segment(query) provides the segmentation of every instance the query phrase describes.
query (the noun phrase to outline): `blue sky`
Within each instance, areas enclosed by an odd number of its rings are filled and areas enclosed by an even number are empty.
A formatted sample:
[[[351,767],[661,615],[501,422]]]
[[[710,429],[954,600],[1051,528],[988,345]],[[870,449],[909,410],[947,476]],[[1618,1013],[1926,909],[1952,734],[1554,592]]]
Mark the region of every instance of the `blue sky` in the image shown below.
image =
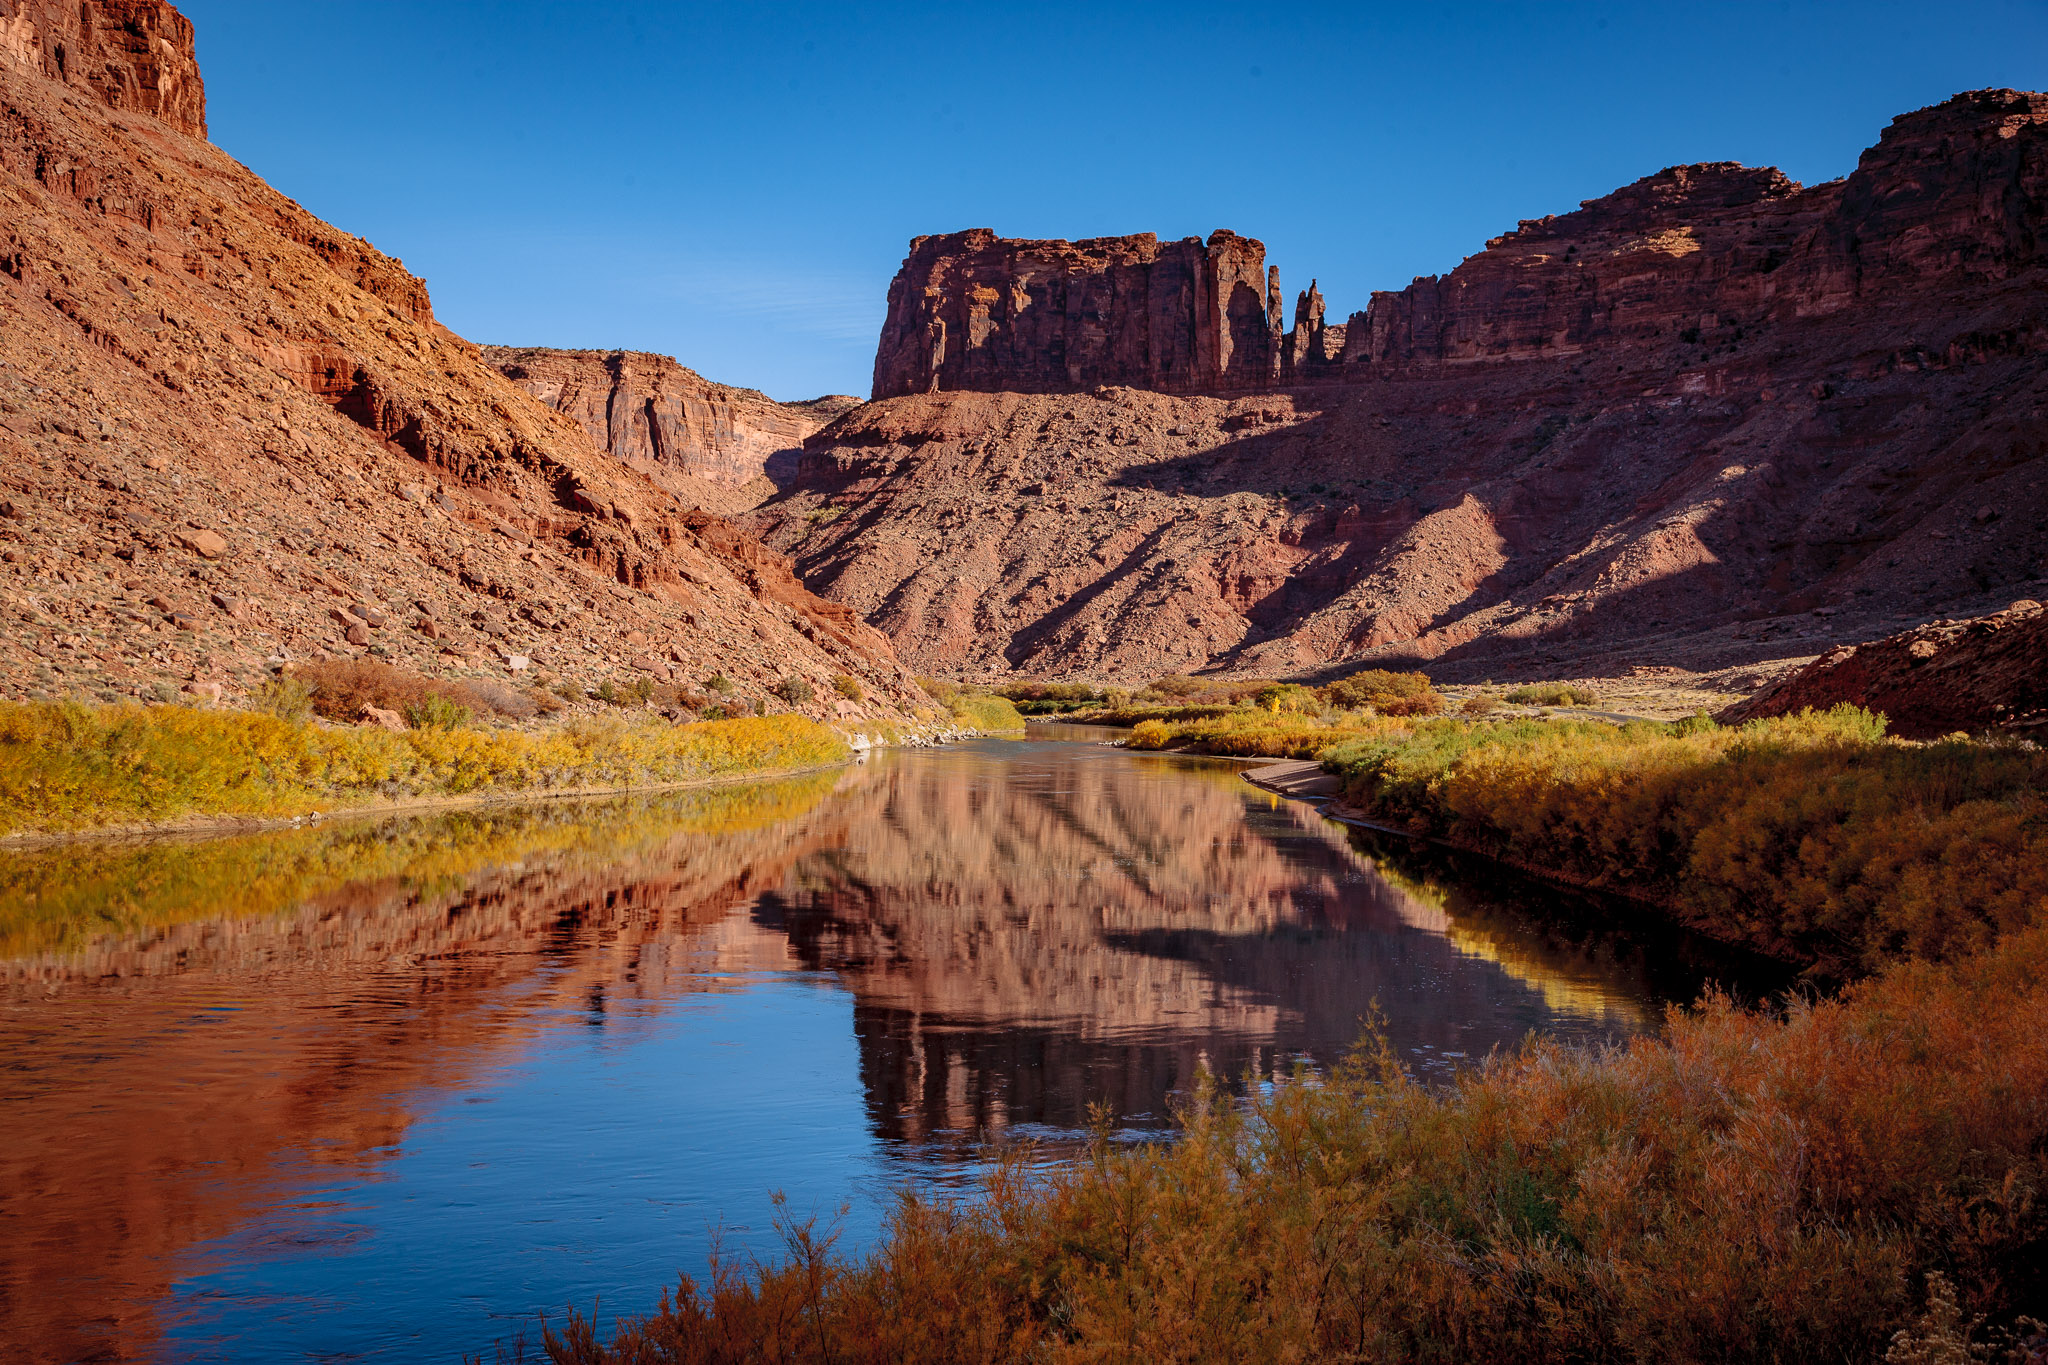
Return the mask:
[[[1713,159],[1776,165],[1807,184],[1847,174],[1892,116],[1976,87],[2048,85],[2048,0],[1970,0],[1969,4],[1799,3],[1289,4],[849,5],[237,0],[178,0],[196,24],[213,141],[322,217],[364,236],[426,278],[442,321],[475,341],[661,351],[717,380],[760,388],[781,399],[866,390],[887,286],[912,236],[984,225],[1008,236],[1203,235],[1221,226],[1264,239],[1290,298],[1314,276],[1338,316],[1418,274],[1443,272],[1520,219],[1561,211],[1669,164]]]

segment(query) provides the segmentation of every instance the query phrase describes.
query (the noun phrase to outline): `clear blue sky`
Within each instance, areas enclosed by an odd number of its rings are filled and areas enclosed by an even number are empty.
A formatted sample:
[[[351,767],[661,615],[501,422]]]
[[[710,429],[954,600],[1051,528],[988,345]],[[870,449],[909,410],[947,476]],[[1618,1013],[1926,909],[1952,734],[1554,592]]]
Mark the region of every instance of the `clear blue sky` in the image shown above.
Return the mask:
[[[716,379],[790,398],[866,390],[887,286],[912,236],[985,225],[1009,236],[1204,235],[1220,225],[1265,240],[1289,298],[1314,275],[1339,317],[1418,274],[1443,272],[1520,219],[1563,210],[1669,164],[1716,159],[1776,165],[1807,184],[1845,175],[1891,117],[1973,87],[2048,85],[2048,0],[1810,3],[1253,4],[845,5],[243,0],[177,0],[196,23],[213,140],[291,197],[402,259],[428,282],[440,318],[474,341],[659,350]]]

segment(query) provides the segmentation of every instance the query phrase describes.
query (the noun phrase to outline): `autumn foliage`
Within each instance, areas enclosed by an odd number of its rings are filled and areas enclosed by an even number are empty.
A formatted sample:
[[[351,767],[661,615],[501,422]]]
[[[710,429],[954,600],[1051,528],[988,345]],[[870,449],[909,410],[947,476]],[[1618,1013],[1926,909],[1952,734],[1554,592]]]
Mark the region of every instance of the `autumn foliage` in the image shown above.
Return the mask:
[[[1665,903],[1687,918],[1851,979],[1833,996],[1802,995],[1759,1013],[1712,995],[1669,1018],[1664,1035],[1601,1051],[1535,1041],[1436,1088],[1415,1084],[1375,1038],[1328,1076],[1233,1098],[1205,1082],[1176,1141],[1129,1151],[1100,1140],[1084,1162],[1047,1168],[1014,1150],[970,1204],[904,1196],[872,1252],[846,1257],[814,1225],[784,1224],[785,1256],[768,1265],[721,1262],[704,1285],[685,1280],[654,1314],[611,1326],[577,1316],[546,1344],[556,1362],[1578,1361],[1804,1361],[2028,1358],[1970,1350],[1955,1324],[1988,1312],[1997,1323],[2048,1297],[2048,999],[2048,757],[2029,747],[1887,741],[1874,717],[1848,709],[1739,728],[1360,718],[1340,725],[1279,714],[1140,726],[1134,745],[1325,757],[1355,802],[1394,820]]]

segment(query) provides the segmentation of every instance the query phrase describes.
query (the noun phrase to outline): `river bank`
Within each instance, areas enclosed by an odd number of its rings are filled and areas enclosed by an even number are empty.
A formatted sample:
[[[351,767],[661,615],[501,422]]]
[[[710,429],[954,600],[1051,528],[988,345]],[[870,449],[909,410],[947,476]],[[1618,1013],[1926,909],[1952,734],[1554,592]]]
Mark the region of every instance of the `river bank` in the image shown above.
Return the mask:
[[[1924,1359],[1965,1339],[1943,1303],[1992,1317],[1988,1336],[2010,1345],[2038,1329],[2012,1315],[2040,1298],[2048,1213],[2034,1196],[2048,1175],[2048,946],[2043,755],[2021,746],[1886,741],[1875,719],[1852,709],[1745,727],[1376,720],[1321,739],[1314,761],[1263,775],[1274,794],[1342,801],[1388,829],[1454,840],[1636,895],[1670,889],[1681,914],[1843,985],[1747,1011],[1714,991],[1620,1049],[1572,1048],[1534,1039],[1431,1085],[1375,1026],[1354,1058],[1307,1085],[1254,1086],[1242,1103],[1209,1084],[1184,1111],[1180,1141],[1131,1152],[1108,1139],[1071,1167],[998,1169],[972,1205],[906,1198],[872,1255],[841,1258],[796,1229],[783,1260],[719,1278],[604,1339],[588,1318],[546,1342],[553,1360],[584,1365],[640,1359],[658,1343],[685,1359],[728,1360],[727,1340],[791,1360],[1006,1360],[1325,1358],[1875,1359],[1901,1338]],[[1313,742],[1312,726],[1272,717],[1260,722],[1186,746],[1235,753]],[[1133,748],[1170,754],[1176,737],[1164,724]]]
[[[375,814],[453,808],[495,801],[549,799],[672,789],[719,781],[760,779],[843,764],[873,747],[939,743],[973,734],[1022,730],[1022,719],[1000,698],[962,697],[948,722],[869,721],[844,729],[792,713],[678,722],[650,709],[624,709],[514,725],[456,724],[337,724],[301,714],[185,706],[0,703],[0,848],[73,838],[222,833],[282,827],[350,812]]]

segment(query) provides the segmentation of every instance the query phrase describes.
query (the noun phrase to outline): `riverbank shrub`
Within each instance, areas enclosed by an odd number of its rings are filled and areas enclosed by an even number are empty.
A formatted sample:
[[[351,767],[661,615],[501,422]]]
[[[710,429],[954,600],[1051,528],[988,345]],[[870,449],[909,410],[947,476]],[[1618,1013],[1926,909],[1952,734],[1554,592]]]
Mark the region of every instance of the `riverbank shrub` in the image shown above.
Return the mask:
[[[453,728],[390,732],[374,727],[331,727],[259,712],[60,703],[0,703],[0,834],[163,822],[191,816],[283,817],[386,799],[653,785],[760,770],[813,766],[845,760],[850,751],[830,729],[794,714],[673,726],[651,716],[582,719],[544,730]]]
[[[1527,720],[1484,723],[1431,722],[1343,741],[1321,755],[1351,804],[1378,818],[1589,883],[1658,901],[1696,928],[1834,977],[1866,971],[1898,957],[1958,957],[2032,923],[2048,903],[2048,755],[2036,748],[1956,739],[1930,744],[1885,739],[1882,717],[1844,706],[1731,727]]]
[[[1008,699],[991,693],[961,691],[956,693],[949,707],[955,721],[964,726],[985,733],[1000,733],[1022,731],[1026,723],[1024,717]]]
[[[1368,708],[1384,716],[1437,715],[1443,708],[1443,700],[1426,675],[1418,672],[1396,672],[1380,669],[1366,669],[1327,684],[1319,692],[1333,706],[1350,709]]]
[[[1780,1017],[1745,1012],[1714,996],[1670,1020],[1666,1036],[1604,1050],[1538,1042],[1488,1060],[1443,1088],[1412,1083],[1385,1043],[1370,1043],[1317,1084],[1251,1088],[1241,1104],[1205,1085],[1187,1108],[1179,1141],[1120,1151],[1104,1137],[1081,1163],[1045,1170],[1015,1148],[971,1205],[904,1194],[872,1253],[846,1257],[813,1224],[783,1223],[786,1255],[768,1264],[718,1263],[705,1286],[685,1278],[652,1316],[620,1322],[609,1335],[577,1313],[544,1343],[558,1365],[658,1362],[1026,1362],[1315,1360],[1708,1361],[1874,1360],[1921,1315],[1923,1287],[1937,1271],[1967,1314],[2005,1315],[2040,1301],[2048,1234],[2048,930],[2033,929],[1958,964],[1903,963],[1831,1000],[1795,1000]]]

